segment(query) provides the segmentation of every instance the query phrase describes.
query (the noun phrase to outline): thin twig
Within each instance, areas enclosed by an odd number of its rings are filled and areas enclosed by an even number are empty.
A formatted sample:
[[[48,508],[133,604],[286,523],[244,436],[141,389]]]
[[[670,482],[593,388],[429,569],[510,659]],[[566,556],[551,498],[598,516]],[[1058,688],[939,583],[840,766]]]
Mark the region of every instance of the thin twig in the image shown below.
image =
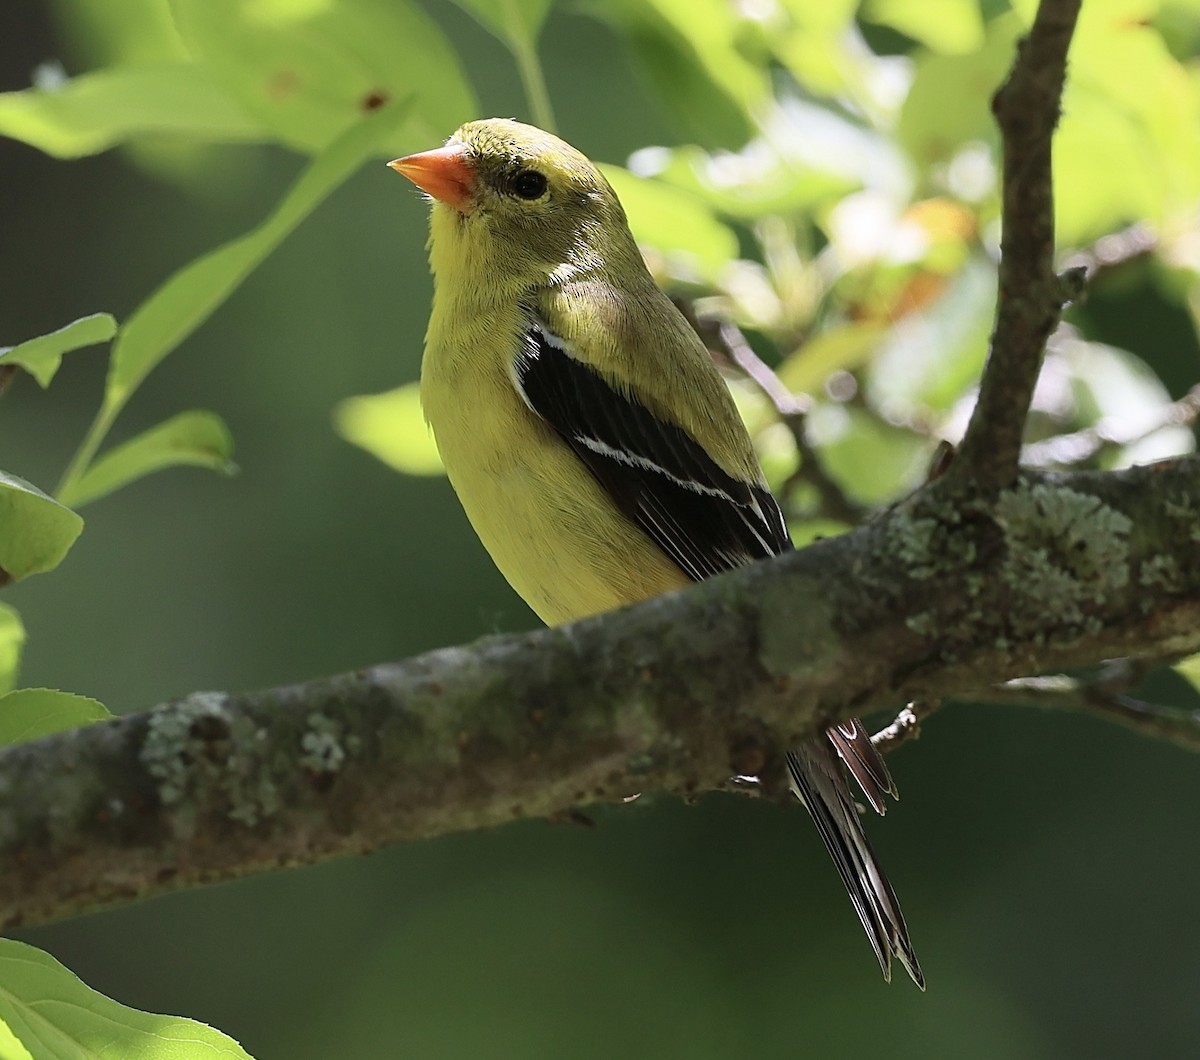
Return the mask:
[[[902,744],[919,738],[921,723],[943,706],[943,699],[936,699],[917,700],[910,703],[901,710],[893,722],[877,732],[872,737],[872,744],[881,753],[890,753]]]
[[[1163,407],[1156,422],[1132,431],[1118,421],[1103,420],[1085,429],[1060,435],[1026,446],[1022,455],[1026,464],[1040,467],[1077,465],[1093,458],[1110,448],[1132,445],[1168,427],[1175,426],[1192,427],[1200,416],[1200,383],[1182,397]]]
[[[1016,478],[1024,427],[1047,339],[1061,318],[1061,307],[1082,289],[1083,270],[1072,270],[1058,278],[1054,271],[1054,203],[1051,167],[1051,141],[1058,118],[1068,50],[1082,0],[1042,0],[1029,35],[1022,42],[1010,74],[993,99],[993,110],[1002,135],[1003,171],[1003,219],[996,323],[977,401],[953,471],[988,496],[1010,487]]]
[[[870,513],[871,509],[854,501],[828,472],[808,435],[807,415],[811,407],[811,399],[791,392],[770,366],[759,357],[736,324],[725,320],[698,317],[690,303],[675,301],[709,350],[723,357],[742,371],[770,403],[779,419],[792,436],[799,458],[798,468],[784,483],[780,492],[785,496],[800,483],[810,485],[819,496],[818,514],[853,526],[862,522]]]
[[[1124,690],[1126,680],[1107,680],[1102,677],[1091,682],[1063,675],[1055,675],[1015,680],[968,697],[972,700],[1007,705],[1025,705],[1054,710],[1073,710],[1108,719],[1147,736],[1167,741],[1189,751],[1200,752],[1200,711],[1192,711],[1151,703],[1129,695]]]
[[[1146,224],[1139,222],[1117,232],[1106,234],[1090,245],[1071,254],[1064,263],[1065,268],[1086,268],[1089,288],[1093,286],[1098,278],[1105,273],[1146,257],[1158,250],[1160,241],[1158,235]]]

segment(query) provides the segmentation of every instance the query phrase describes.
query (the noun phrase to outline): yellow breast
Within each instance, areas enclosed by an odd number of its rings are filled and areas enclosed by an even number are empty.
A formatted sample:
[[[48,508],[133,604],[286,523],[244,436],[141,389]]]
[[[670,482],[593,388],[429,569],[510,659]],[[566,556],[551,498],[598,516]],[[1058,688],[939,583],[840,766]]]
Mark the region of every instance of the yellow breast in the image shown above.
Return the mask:
[[[497,339],[504,335],[508,351],[516,348],[522,323],[516,308],[458,320],[448,333],[432,322],[422,370],[422,402],[451,482],[476,533],[509,583],[547,624],[559,624],[635,602],[687,584],[686,576],[639,527],[627,520],[561,438],[523,403],[508,372],[508,359],[481,357],[480,350],[497,350]]]

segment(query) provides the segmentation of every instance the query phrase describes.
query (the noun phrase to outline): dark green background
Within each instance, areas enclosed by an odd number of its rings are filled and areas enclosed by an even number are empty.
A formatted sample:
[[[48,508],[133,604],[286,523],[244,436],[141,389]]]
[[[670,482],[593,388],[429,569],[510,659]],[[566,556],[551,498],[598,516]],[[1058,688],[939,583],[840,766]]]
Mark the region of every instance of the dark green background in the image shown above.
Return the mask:
[[[597,809],[595,831],[530,822],[165,898],[22,933],[103,992],[138,1008],[187,1014],[223,1028],[257,1057],[439,1057],[1194,1057],[1200,1047],[1200,928],[1196,927],[1200,764],[1191,756],[1085,718],[959,705],[933,719],[920,742],[893,758],[904,802],[871,831],[903,901],[930,985],[923,997],[905,980],[887,988],[806,815],[716,795],[689,809],[665,798]],[[155,476],[92,506],[84,535],[61,569],[5,591],[30,630],[23,680],[93,695],[123,712],[199,689],[260,687],[331,673],[536,622],[490,565],[444,480],[403,479],[333,435],[329,411],[339,399],[415,379],[431,288],[424,259],[425,209],[413,191],[383,166],[372,166],[337,192],[142,389],[115,432],[122,439],[185,407],[214,408],[231,424],[242,474],[231,480],[187,469]],[[158,181],[117,153],[67,164],[0,140],[0,343],[16,342],[98,309],[124,317],[170,270],[259,221],[303,163],[280,149],[215,150],[190,185]],[[565,10],[552,15],[541,47],[562,133],[595,158],[620,162],[632,149],[677,135],[634,73],[621,44],[598,22]],[[50,488],[99,401],[105,362],[100,349],[73,355],[48,393],[24,378],[0,403],[0,466]],[[71,73],[86,69],[86,47],[35,0],[6,0],[0,11],[0,89],[24,88],[35,63],[59,58]],[[1149,276],[1138,272],[1093,302],[1094,337],[1154,347],[1163,376],[1195,380],[1193,352],[1154,331],[1164,313]],[[456,8],[428,3],[460,51],[486,112],[527,118],[520,87],[502,50]],[[1163,695],[1186,695],[1181,683],[1164,682]]]

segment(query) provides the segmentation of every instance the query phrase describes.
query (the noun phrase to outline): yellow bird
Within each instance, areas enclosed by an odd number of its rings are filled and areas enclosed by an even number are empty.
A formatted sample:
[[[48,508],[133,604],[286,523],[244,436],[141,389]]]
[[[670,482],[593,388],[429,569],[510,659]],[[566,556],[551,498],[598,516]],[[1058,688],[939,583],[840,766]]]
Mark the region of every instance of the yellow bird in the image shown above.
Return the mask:
[[[639,601],[792,548],[782,512],[768,487],[730,394],[699,338],[647,272],[615,192],[589,159],[553,135],[515,121],[492,119],[465,124],[440,148],[388,163],[432,197],[430,252],[435,291],[421,371],[421,400],[451,482],[478,536],[509,583],[547,624],[565,623]],[[880,814],[895,785],[862,724],[851,720],[787,754],[790,779],[832,855],[887,979],[895,955],[922,989],[924,981],[896,896],[876,860],[842,770],[848,768]]]

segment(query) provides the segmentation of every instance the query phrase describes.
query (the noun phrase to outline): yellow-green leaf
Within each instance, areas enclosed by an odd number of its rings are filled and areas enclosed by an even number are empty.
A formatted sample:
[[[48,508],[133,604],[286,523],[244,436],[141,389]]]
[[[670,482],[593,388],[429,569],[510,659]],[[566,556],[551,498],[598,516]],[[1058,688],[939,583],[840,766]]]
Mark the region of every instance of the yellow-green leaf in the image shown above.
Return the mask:
[[[179,1017],[152,1014],[129,1008],[91,989],[48,953],[20,942],[0,938],[0,1018],[33,1057],[60,1060],[252,1060],[235,1040],[204,1024]]]
[[[48,386],[59,368],[63,354],[77,349],[109,341],[116,332],[117,324],[114,317],[105,313],[96,313],[78,319],[58,330],[20,343],[16,346],[0,349],[0,365],[16,364],[28,371],[44,389]]]
[[[259,263],[340,184],[377,151],[381,139],[396,134],[407,117],[407,104],[396,103],[355,124],[311,162],[269,217],[249,233],[199,257],[173,274],[141,305],[119,331],[112,354],[106,396],[108,405],[119,406],[145,375],[193,331],[226,299]]]
[[[984,27],[978,0],[940,0],[936,3],[918,2],[911,0],[868,0],[862,10],[862,17],[868,21],[888,26],[923,44],[931,50],[942,54],[965,55],[975,52],[981,46],[984,36]]]
[[[1188,681],[1196,692],[1200,694],[1200,653],[1181,660],[1172,667],[1178,674]]]
[[[98,701],[87,696],[46,688],[29,688],[10,691],[0,697],[0,746],[24,742],[111,718],[112,714]]]
[[[928,167],[947,161],[968,141],[994,142],[997,136],[990,104],[992,96],[1010,67],[1016,41],[1023,28],[1019,20],[1010,14],[997,17],[989,23],[987,39],[983,47],[970,55],[925,53],[916,60],[914,79],[902,109],[897,131],[898,139],[919,166]]]
[[[0,570],[17,579],[52,569],[59,564],[82,530],[83,520],[73,511],[20,478],[0,471]]]
[[[383,102],[407,100],[426,146],[436,146],[462,122],[477,115],[475,103],[454,51],[434,22],[414,4],[384,0],[170,0],[180,34],[197,60],[238,99],[239,103],[287,144],[312,153],[323,149]]]
[[[633,234],[640,244],[651,247],[666,255],[682,258],[684,265],[703,278],[713,280],[728,262],[737,257],[738,241],[732,230],[718,220],[704,202],[686,191],[660,182],[639,177],[620,167],[601,164],[600,169],[616,191],[626,212]]]
[[[136,136],[152,133],[173,133],[206,140],[230,142],[263,140],[269,136],[262,124],[251,117],[227,91],[198,66],[187,62],[160,66],[121,66],[86,74],[52,87],[36,88],[0,94],[0,134],[18,139],[59,158],[74,158],[95,154]]]
[[[838,371],[852,371],[867,361],[887,330],[885,325],[873,322],[851,322],[828,329],[815,335],[786,359],[779,368],[779,377],[793,393],[818,393],[830,375]]]
[[[19,667],[22,649],[26,638],[23,624],[17,611],[6,604],[0,604],[0,694],[6,693],[14,687]]]
[[[507,42],[516,37],[535,40],[554,0],[455,0],[456,4],[474,16],[481,24],[501,40]]]
[[[419,384],[411,383],[380,394],[355,397],[344,400],[334,410],[335,429],[344,439],[362,448],[396,470],[411,475],[434,475],[443,473],[443,467],[431,432],[423,417],[419,395]]]
[[[177,415],[108,451],[92,463],[83,475],[65,488],[60,498],[77,508],[155,471],[174,466],[194,466],[208,468],[231,475],[236,469],[231,460],[233,444],[228,428],[215,413],[202,410],[191,410]]]

